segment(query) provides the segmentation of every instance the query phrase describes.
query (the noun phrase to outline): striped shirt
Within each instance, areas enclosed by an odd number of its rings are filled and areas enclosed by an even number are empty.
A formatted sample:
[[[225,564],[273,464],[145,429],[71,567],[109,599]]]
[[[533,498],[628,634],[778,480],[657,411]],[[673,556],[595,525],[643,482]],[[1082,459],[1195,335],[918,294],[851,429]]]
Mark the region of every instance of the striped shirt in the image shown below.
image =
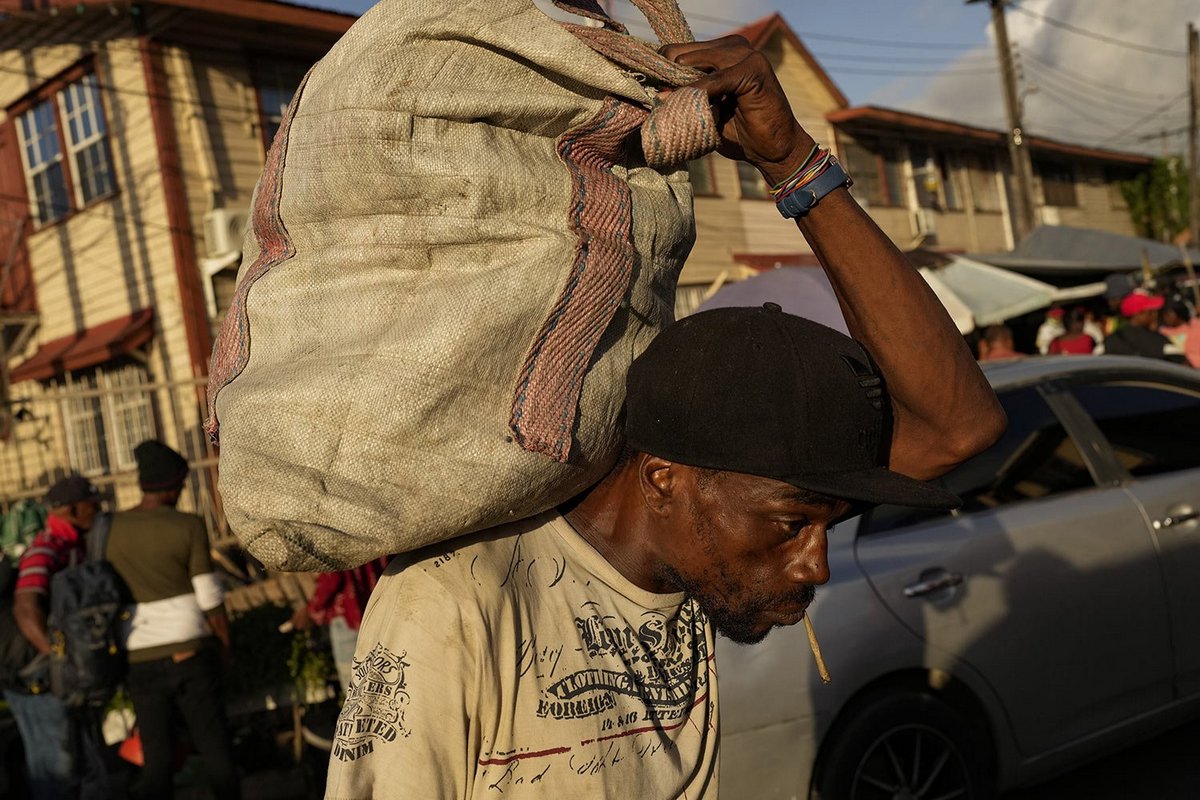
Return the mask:
[[[51,580],[54,574],[70,566],[83,563],[86,559],[86,544],[83,535],[69,522],[51,514],[47,519],[46,529],[36,535],[20,559],[14,592],[32,592],[48,594]]]

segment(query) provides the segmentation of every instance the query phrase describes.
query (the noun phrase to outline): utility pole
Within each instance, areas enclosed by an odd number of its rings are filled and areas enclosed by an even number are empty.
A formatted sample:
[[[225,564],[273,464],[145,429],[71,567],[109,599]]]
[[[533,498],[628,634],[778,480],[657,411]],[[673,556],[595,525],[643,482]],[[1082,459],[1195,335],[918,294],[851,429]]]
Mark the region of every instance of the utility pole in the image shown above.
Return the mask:
[[[1009,129],[1007,140],[1015,183],[1013,223],[1015,238],[1019,244],[1036,226],[1032,168],[1028,145],[1023,128],[1022,107],[1018,94],[1016,74],[1006,24],[1004,9],[1010,0],[966,0],[967,4],[979,2],[988,2],[991,8],[993,25],[995,32]]]
[[[1188,34],[1189,136],[1189,189],[1190,229],[1192,246],[1200,246],[1200,130],[1200,52],[1200,34],[1193,23],[1188,23]]]

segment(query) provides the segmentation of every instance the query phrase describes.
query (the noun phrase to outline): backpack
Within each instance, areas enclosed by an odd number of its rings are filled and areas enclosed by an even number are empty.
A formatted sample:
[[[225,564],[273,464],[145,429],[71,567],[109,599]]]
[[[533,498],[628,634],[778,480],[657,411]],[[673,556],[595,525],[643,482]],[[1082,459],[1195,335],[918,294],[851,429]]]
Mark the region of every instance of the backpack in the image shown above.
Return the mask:
[[[661,95],[656,89],[684,86],[702,74],[668,61],[588,0],[554,0],[558,6],[603,26],[559,24],[527,0],[473,0],[450,4],[381,0],[362,16],[302,82],[275,138],[254,196],[238,287],[213,350],[207,429],[221,444],[220,491],[227,520],[250,554],[270,567],[287,571],[335,571],[546,511],[595,483],[611,468],[624,444],[620,419],[629,364],[673,318],[676,280],[694,240],[695,224],[686,162],[715,150],[719,142],[707,96],[693,86]],[[664,44],[693,40],[676,0],[635,0]]]
[[[31,499],[20,501],[13,505],[0,524],[0,554],[13,565],[17,564],[34,537],[47,526],[47,511],[41,503]]]
[[[20,631],[13,613],[13,602],[17,571],[17,565],[5,556],[0,561],[0,690],[8,690],[25,692],[32,688],[22,675],[22,671],[32,663],[38,653]]]
[[[110,563],[103,558],[111,524],[111,515],[99,514],[88,536],[88,556],[85,563],[62,570],[51,578],[48,628],[51,647],[50,664],[50,691],[69,707],[104,705],[112,697],[127,671],[128,659],[119,625],[127,616],[125,609],[130,594],[124,582]]]

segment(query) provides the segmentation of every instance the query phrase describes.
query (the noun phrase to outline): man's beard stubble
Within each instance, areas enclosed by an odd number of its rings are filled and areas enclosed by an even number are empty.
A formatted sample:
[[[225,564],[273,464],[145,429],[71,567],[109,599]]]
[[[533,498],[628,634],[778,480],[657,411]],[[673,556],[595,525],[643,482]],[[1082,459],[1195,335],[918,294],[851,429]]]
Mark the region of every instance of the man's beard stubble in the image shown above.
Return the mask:
[[[750,593],[740,609],[734,611],[723,597],[704,589],[699,581],[685,578],[672,567],[663,565],[660,576],[698,602],[701,609],[719,634],[738,644],[749,645],[760,643],[773,629],[774,625],[763,625],[762,616],[767,612],[782,605],[809,605],[815,594],[815,587],[807,584],[795,593],[784,598],[771,597],[761,593]],[[727,577],[718,567],[720,582],[725,585],[731,585]]]

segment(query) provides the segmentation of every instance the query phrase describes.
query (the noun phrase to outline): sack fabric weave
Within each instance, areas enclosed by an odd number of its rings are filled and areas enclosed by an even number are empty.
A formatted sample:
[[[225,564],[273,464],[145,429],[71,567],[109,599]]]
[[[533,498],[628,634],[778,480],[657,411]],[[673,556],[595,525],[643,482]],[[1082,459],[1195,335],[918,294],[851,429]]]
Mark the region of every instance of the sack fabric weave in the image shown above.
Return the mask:
[[[601,28],[558,24],[525,0],[470,0],[455,4],[383,0],[357,22],[304,79],[282,123],[256,191],[237,292],[215,346],[209,386],[210,432],[221,444],[220,488],[230,526],[252,554],[273,569],[337,570],[533,514],[559,504],[602,477],[623,445],[619,422],[628,365],[672,318],[676,279],[694,240],[693,198],[683,162],[714,150],[719,142],[707,99],[696,89],[656,92],[695,80],[699,73],[672,64],[606,17],[594,0],[559,0],[560,6],[605,23]],[[635,0],[664,42],[692,39],[674,0]]]

